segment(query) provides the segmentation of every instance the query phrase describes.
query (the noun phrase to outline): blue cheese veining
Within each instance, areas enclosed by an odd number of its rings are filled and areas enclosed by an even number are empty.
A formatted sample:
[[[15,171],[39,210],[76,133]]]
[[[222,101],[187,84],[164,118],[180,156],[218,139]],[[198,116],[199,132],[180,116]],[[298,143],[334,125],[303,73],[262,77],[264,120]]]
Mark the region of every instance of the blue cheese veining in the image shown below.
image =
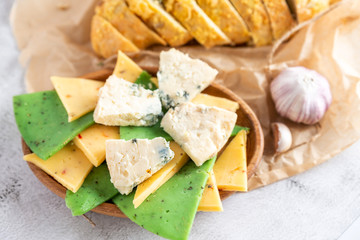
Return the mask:
[[[191,58],[186,54],[174,49],[161,52],[160,57],[160,62],[159,71],[157,74],[159,85],[160,97],[163,104],[166,108],[173,107],[180,103],[191,101],[191,100],[208,86],[215,78],[218,73],[218,71],[212,68],[207,64],[200,60]]]
[[[163,137],[158,137],[151,140],[145,139],[135,139],[127,141],[123,140],[106,140],[106,159],[111,177],[111,181],[121,194],[129,194],[133,189],[135,187],[158,171],[174,157],[174,152],[170,149],[169,144]]]
[[[99,90],[99,99],[94,114],[94,118],[95,122],[105,125],[114,126],[149,126],[153,125],[158,121],[158,117],[162,114],[161,106],[161,102],[157,91],[153,91],[145,89],[139,85],[124,80],[113,75],[108,78],[104,87]]]
[[[237,118],[237,114],[227,110],[216,107],[210,107],[203,105],[197,105],[189,102],[180,104],[166,113],[161,122],[161,126],[182,148],[190,157],[194,161],[197,166],[201,166],[204,162],[217,154],[228,140],[235,125]]]

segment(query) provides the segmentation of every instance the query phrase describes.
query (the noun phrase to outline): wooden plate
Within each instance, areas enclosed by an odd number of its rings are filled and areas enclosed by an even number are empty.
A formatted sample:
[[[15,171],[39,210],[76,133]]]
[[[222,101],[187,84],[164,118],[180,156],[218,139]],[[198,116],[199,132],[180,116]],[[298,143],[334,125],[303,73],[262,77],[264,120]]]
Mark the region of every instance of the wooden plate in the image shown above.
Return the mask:
[[[248,127],[251,129],[247,140],[247,171],[248,179],[253,175],[262,157],[264,145],[264,140],[262,130],[259,122],[256,116],[249,106],[239,97],[230,90],[223,86],[215,83],[213,83],[202,92],[211,95],[226,98],[238,102],[240,106],[237,112],[238,117],[237,121],[237,125]],[[40,181],[55,194],[64,199],[66,194],[66,188],[60,184],[50,176],[35,165],[28,162],[29,167]],[[126,218],[126,216],[112,203],[103,203],[91,211],[111,216]],[[100,71],[84,75],[83,78],[101,80],[105,80],[112,74],[112,70],[108,69],[105,69]],[[221,199],[223,200],[233,194],[235,192],[227,191],[220,191]],[[24,155],[31,153],[31,151],[24,141],[22,139],[22,147]]]

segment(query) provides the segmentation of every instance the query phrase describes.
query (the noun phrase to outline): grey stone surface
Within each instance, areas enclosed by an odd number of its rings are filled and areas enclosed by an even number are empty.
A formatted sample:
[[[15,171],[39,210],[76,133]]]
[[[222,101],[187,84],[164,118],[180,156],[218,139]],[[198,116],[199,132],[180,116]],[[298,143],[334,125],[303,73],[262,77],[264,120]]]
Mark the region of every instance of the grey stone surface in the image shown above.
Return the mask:
[[[237,194],[224,201],[224,213],[198,213],[189,239],[295,239],[336,239],[360,214],[360,141],[347,150],[325,163],[297,176],[245,194]],[[13,0],[0,0],[0,113],[0,121],[2,125],[0,129],[0,239],[156,239],[160,238],[144,230],[128,220],[91,213],[87,215],[96,223],[95,229],[83,217],[72,217],[63,200],[53,194],[40,183],[31,172],[23,160],[20,145],[20,136],[14,121],[11,96],[25,92],[23,83],[24,71],[18,63],[18,51],[12,36],[8,21],[8,16]]]

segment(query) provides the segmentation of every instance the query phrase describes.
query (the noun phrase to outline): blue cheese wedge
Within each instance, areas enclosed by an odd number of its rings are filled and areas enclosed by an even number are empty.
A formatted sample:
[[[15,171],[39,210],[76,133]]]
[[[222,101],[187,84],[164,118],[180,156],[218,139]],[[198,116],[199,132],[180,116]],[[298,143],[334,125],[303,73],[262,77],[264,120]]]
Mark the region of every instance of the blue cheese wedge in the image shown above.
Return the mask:
[[[107,80],[105,85],[99,90],[99,99],[94,114],[94,122],[110,126],[150,126],[158,122],[158,117],[162,114],[161,103],[158,92],[145,89],[139,85],[127,81],[112,75]]]
[[[171,109],[166,113],[161,122],[161,126],[181,147],[190,157],[194,161],[197,166],[201,166],[204,162],[213,157],[219,152],[228,140],[237,120],[237,114],[227,110],[216,107],[210,107],[203,105],[198,105],[191,103],[183,103],[172,109]]]
[[[163,167],[167,163],[174,158],[174,152],[170,149],[169,144],[163,137],[158,137],[151,140],[145,139],[135,139],[127,141],[123,140],[106,140],[106,159],[111,177],[111,181],[121,194],[125,194],[127,195],[139,184],[151,176]]]
[[[163,105],[167,108],[173,107],[180,103],[191,101],[195,97],[208,86],[215,78],[218,73],[216,69],[211,68],[208,64],[200,60],[191,58],[186,54],[174,49],[161,52],[160,57],[160,61],[159,72],[157,73],[160,95]]]

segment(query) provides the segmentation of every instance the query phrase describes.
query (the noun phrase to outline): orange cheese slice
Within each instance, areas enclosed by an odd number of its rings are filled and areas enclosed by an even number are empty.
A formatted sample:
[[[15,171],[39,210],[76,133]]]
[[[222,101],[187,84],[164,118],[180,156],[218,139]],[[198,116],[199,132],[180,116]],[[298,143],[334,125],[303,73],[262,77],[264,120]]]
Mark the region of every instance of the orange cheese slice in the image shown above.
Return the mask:
[[[45,161],[41,159],[34,153],[23,156],[24,160],[25,160],[34,164],[51,176],[61,184],[68,189],[75,193],[79,189],[83,183],[85,179],[91,170],[93,166],[81,150],[74,145],[72,141],[62,149],[54,155]]]
[[[247,169],[246,150],[246,146],[247,134],[244,130],[239,132],[226,148],[216,162],[213,169],[216,179],[217,186],[220,190],[229,191],[247,191]]]
[[[195,104],[203,104],[207,106],[213,106],[225,109],[230,111],[235,112],[239,109],[239,105],[237,102],[229,100],[225,98],[217,97],[200,93],[202,94],[197,95],[191,102]]]
[[[105,125],[94,124],[94,125],[78,134],[73,140],[75,144],[86,156],[92,164],[96,167],[100,166],[105,159],[106,153],[106,146],[105,144],[106,140],[115,139],[120,139],[119,131],[119,127],[103,126]]]
[[[99,90],[104,84],[104,82],[79,78],[68,78],[52,76],[51,79],[53,85],[56,91],[68,114],[68,121],[70,122],[75,120],[79,118],[89,112],[94,110],[96,106],[98,98],[98,94]]]
[[[217,188],[215,176],[213,170],[209,173],[209,177],[204,190],[200,203],[198,207],[198,211],[212,212],[216,212],[223,211],[222,203],[221,200],[218,188]]]

